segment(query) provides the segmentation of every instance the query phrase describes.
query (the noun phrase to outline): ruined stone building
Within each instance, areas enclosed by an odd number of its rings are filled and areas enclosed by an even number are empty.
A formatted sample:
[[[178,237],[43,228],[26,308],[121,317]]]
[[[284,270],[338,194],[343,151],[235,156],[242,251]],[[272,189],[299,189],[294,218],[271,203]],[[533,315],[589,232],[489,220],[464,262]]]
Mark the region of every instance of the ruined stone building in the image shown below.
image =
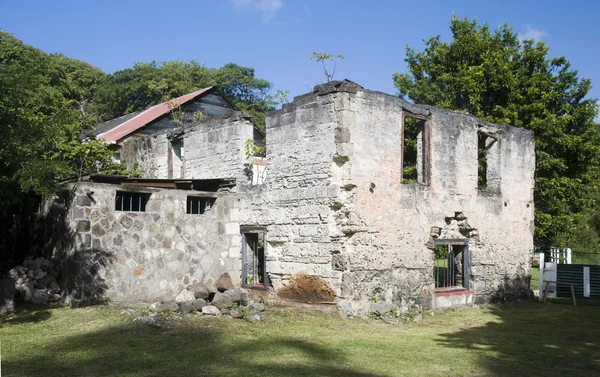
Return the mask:
[[[467,114],[451,112],[429,106],[411,104],[395,96],[370,91],[348,80],[324,84],[266,116],[266,159],[248,158],[245,146],[248,140],[263,140],[248,119],[212,87],[100,125],[97,138],[114,144],[123,162],[140,165],[142,178],[95,176],[74,185],[69,206],[57,200],[47,206],[64,208],[70,242],[62,242],[55,251],[71,258],[72,284],[82,296],[102,293],[118,301],[170,300],[189,283],[214,280],[227,272],[236,285],[284,293],[295,276],[305,274],[318,280],[332,295],[321,299],[335,300],[347,310],[365,314],[374,300],[402,308],[435,308],[514,297],[528,292],[530,269],[527,256],[533,247],[534,144],[532,131],[487,122]],[[183,115],[174,116],[174,105]]]

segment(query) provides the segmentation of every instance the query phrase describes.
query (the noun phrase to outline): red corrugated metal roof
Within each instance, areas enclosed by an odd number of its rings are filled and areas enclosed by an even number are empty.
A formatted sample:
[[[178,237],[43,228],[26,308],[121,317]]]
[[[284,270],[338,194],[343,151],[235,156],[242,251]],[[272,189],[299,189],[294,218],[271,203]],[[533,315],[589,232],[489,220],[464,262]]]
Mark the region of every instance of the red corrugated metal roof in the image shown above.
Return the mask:
[[[101,141],[109,141],[116,142],[145,126],[160,117],[168,113],[173,105],[181,105],[195,98],[213,88],[212,86],[195,92],[190,93],[167,102],[156,105],[142,112],[136,116],[118,125],[107,132],[97,135],[97,139]]]

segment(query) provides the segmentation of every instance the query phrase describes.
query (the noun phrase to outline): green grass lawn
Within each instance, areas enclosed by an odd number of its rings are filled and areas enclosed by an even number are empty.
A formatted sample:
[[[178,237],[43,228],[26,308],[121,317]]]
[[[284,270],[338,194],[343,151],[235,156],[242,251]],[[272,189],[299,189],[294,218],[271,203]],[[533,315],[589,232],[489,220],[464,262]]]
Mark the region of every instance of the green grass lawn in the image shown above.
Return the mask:
[[[539,290],[540,275],[540,271],[539,267],[532,267],[531,272],[530,288],[533,290]]]
[[[2,376],[178,376],[342,376],[346,377],[405,376],[600,376],[600,307],[584,302],[575,307],[559,301],[545,304],[534,302],[458,310],[424,315],[422,321],[392,326],[373,319],[342,320],[337,314],[305,311],[298,309],[268,309],[258,324],[224,317],[212,318],[191,315],[174,323],[171,329],[150,328],[119,314],[122,309],[106,306],[73,309],[61,308],[22,312],[1,319]]]

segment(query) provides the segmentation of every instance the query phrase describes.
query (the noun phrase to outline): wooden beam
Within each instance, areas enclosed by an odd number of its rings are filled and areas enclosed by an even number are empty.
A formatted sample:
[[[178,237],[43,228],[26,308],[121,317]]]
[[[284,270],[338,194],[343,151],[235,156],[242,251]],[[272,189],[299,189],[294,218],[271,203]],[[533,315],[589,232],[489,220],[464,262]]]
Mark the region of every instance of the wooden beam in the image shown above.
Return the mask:
[[[138,187],[149,187],[168,188],[176,188],[176,184],[171,182],[121,182],[122,187],[123,186]]]
[[[431,117],[418,114],[415,114],[410,112],[406,110],[403,110],[402,113],[403,116],[422,120],[426,120],[426,121],[430,119],[430,118]]]

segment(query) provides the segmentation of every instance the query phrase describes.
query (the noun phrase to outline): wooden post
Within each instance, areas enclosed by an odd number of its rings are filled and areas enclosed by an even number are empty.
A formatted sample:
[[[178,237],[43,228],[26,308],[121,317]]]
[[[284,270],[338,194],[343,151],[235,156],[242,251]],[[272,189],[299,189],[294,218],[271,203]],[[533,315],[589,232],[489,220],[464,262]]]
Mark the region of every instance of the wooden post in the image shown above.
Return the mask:
[[[544,287],[544,271],[545,259],[545,255],[543,252],[539,253],[539,298],[541,302],[542,300],[542,294]]]
[[[173,179],[173,153],[172,146],[171,142],[168,142],[167,145],[168,146],[167,157],[168,179]]]
[[[590,296],[590,267],[588,266],[584,266],[583,269],[583,296],[589,298]]]

